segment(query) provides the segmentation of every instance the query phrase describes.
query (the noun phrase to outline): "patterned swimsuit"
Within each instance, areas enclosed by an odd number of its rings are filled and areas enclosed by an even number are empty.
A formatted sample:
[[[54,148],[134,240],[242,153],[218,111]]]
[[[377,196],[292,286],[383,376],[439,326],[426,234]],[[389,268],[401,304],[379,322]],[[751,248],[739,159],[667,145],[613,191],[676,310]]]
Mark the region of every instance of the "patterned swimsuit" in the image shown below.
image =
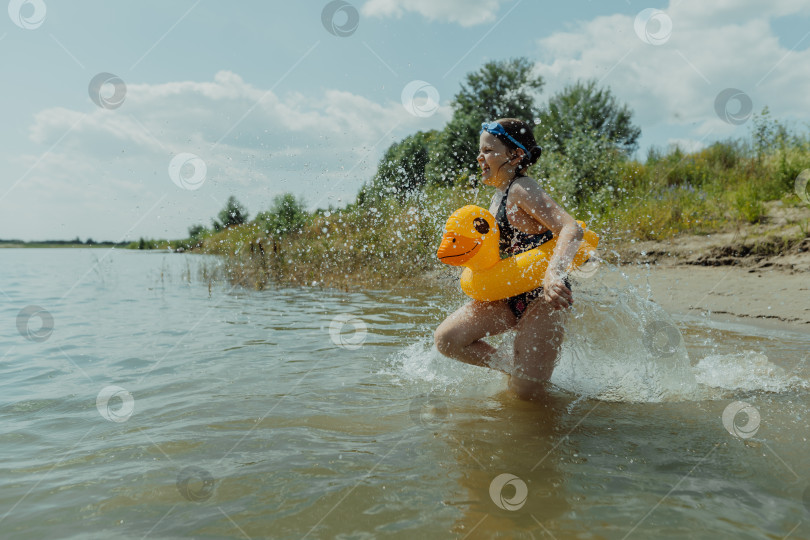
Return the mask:
[[[514,183],[514,179],[507,188],[500,202],[496,215],[496,221],[500,230],[500,242],[499,249],[502,256],[512,256],[535,248],[552,239],[554,235],[550,229],[538,234],[530,234],[517,230],[510,224],[506,213],[508,193]],[[543,295],[543,286],[535,289],[506,299],[508,305],[518,320],[522,317],[531,301]],[[565,283],[570,290],[570,284],[566,278]]]

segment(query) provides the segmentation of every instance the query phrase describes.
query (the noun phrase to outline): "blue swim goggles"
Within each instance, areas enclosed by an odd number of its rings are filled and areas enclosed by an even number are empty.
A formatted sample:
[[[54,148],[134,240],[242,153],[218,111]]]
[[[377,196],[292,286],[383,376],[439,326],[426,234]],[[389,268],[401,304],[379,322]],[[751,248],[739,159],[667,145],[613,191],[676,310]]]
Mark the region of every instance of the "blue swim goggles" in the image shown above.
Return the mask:
[[[503,126],[496,122],[483,122],[479,135],[485,131],[497,136],[504,136],[525,152],[526,156],[530,155],[529,150],[508,133]]]

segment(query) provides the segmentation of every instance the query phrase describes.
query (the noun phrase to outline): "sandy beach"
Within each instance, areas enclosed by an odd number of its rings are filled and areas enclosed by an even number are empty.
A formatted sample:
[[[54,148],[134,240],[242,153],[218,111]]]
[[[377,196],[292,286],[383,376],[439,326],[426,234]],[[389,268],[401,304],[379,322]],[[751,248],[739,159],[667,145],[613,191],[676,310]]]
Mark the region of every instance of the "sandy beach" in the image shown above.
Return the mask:
[[[772,269],[754,270],[736,266],[710,267],[679,265],[652,265],[650,270],[634,267],[625,267],[625,271],[631,278],[643,279],[646,274],[655,301],[670,312],[685,313],[709,313],[713,316],[723,316],[746,319],[750,323],[789,325],[798,330],[810,331],[810,281],[807,273],[789,273],[785,271]]]
[[[768,216],[765,222],[711,235],[695,235],[681,236],[665,242],[638,242],[622,246],[619,250],[623,268],[628,275],[638,278],[647,275],[655,300],[668,310],[683,313],[710,312],[714,315],[744,318],[750,322],[787,324],[801,330],[810,330],[810,231],[806,230],[810,209],[806,207],[785,208],[777,201],[768,205]]]

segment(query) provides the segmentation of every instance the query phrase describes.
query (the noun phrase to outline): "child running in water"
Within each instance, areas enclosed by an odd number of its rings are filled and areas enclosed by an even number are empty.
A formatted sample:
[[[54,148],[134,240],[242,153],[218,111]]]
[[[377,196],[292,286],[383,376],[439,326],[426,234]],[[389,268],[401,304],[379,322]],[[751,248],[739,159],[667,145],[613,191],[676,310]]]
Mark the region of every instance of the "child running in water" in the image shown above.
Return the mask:
[[[446,356],[477,366],[499,368],[495,365],[496,349],[481,338],[516,328],[514,370],[510,371],[509,388],[522,399],[541,399],[545,393],[545,384],[551,376],[563,339],[564,311],[574,303],[566,272],[583,238],[583,231],[576,221],[540,187],[536,181],[525,175],[527,169],[537,161],[541,153],[529,125],[514,118],[503,118],[494,122],[484,123],[480,133],[478,162],[483,183],[496,188],[489,211],[495,216],[500,232],[500,257],[510,256],[532,249],[553,238],[558,239],[541,287],[514,297],[492,302],[472,300],[449,316],[436,330],[434,336],[437,349]]]

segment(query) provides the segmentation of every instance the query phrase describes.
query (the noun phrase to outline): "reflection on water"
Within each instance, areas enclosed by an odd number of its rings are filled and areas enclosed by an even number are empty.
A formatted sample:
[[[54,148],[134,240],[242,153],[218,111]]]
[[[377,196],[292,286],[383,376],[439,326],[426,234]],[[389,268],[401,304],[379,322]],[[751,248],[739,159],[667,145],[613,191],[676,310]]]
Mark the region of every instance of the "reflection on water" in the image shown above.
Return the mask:
[[[506,390],[505,375],[443,359],[432,346],[432,329],[464,300],[455,291],[415,290],[340,292],[311,289],[249,291],[212,281],[217,260],[194,256],[95,250],[3,250],[0,255],[3,332],[0,336],[0,528],[3,538],[500,538],[648,537],[742,538],[810,536],[808,440],[808,335],[670,315],[648,300],[642,288],[607,289],[595,278],[577,285],[577,308],[568,318],[568,338],[553,380],[557,387],[545,404],[521,402]],[[509,348],[509,335],[492,340]]]

